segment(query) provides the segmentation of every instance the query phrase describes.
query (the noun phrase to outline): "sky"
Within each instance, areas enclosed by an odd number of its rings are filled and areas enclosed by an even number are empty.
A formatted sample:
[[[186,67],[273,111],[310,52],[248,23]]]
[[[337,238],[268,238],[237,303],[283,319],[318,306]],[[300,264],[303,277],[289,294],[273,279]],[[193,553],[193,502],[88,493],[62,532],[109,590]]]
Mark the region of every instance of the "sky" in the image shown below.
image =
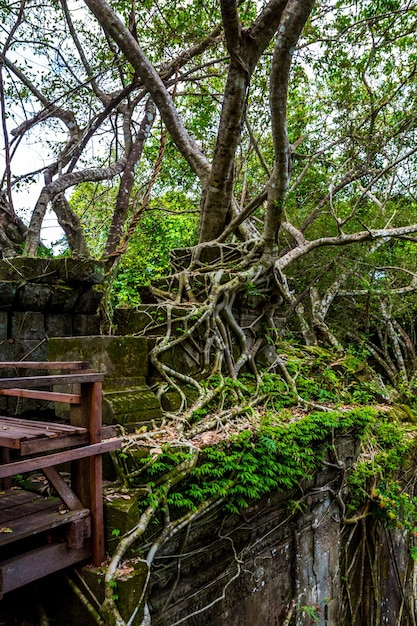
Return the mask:
[[[48,163],[47,159],[41,150],[40,145],[35,139],[25,135],[18,147],[12,161],[12,171],[14,176],[17,176],[46,167]],[[36,177],[36,181],[28,185],[24,185],[19,189],[13,188],[13,198],[14,208],[17,213],[27,224],[43,185],[43,178],[41,174]],[[41,233],[41,240],[48,246],[62,238],[63,232],[59,225],[53,212],[49,211],[44,221]],[[5,169],[5,144],[3,131],[0,127],[0,175],[3,176]],[[9,123],[8,126],[8,133],[15,126]],[[9,141],[13,138],[9,134]]]

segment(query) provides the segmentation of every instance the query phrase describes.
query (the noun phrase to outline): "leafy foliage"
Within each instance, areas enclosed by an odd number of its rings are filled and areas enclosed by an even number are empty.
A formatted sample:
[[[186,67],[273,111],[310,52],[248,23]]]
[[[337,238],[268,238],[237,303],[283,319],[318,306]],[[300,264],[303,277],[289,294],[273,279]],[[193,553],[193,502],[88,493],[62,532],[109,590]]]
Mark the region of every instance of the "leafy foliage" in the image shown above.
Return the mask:
[[[327,413],[314,412],[296,421],[289,421],[287,413],[267,413],[258,430],[246,430],[215,446],[206,446],[201,450],[198,464],[181,483],[179,491],[170,491],[167,501],[173,507],[194,509],[205,500],[225,500],[225,509],[236,513],[245,508],[252,502],[273,491],[290,491],[313,477],[314,473],[322,466],[325,455],[331,443],[331,434],[350,432],[356,435],[362,435],[371,421],[375,418],[376,412],[365,407],[345,413],[336,411]],[[164,473],[170,472],[187,457],[187,452],[174,450],[168,446],[146,470],[149,479],[156,485]],[[149,464],[149,459],[143,459],[145,464]]]
[[[362,446],[363,452],[360,458],[349,475],[350,500],[349,505],[350,510],[356,511],[371,504],[370,514],[377,518],[386,521],[389,527],[403,528],[413,532],[417,531],[417,501],[412,490],[410,494],[404,484],[400,484],[401,476],[409,472],[414,463],[416,441],[414,432],[407,423],[400,423],[385,415],[379,415],[378,419],[370,422],[362,435]],[[409,489],[412,489],[413,481],[411,481]]]

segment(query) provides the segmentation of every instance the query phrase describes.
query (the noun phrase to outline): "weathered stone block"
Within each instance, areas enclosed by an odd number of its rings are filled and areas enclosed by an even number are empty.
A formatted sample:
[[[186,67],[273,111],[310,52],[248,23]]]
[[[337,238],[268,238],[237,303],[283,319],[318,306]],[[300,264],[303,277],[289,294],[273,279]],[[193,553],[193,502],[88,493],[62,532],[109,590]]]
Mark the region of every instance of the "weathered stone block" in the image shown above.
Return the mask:
[[[104,264],[97,261],[78,260],[65,258],[44,258],[46,259],[23,257],[18,257],[13,259],[13,264],[5,261],[0,261],[0,281],[21,281],[22,277],[29,282],[38,282],[44,284],[55,284],[60,282],[66,284],[70,283],[99,284],[103,282],[104,278]]]
[[[163,364],[167,365],[177,371],[192,376],[198,374],[202,368],[202,355],[201,353],[192,342],[186,340],[184,343],[160,354],[159,359]],[[157,339],[158,338],[154,337],[148,337],[149,351],[156,345]],[[156,369],[151,366],[150,370],[150,374],[153,378],[160,376]]]
[[[45,321],[46,333],[48,337],[69,337],[72,333],[72,318],[70,314],[62,313],[64,314],[45,314]]]
[[[42,311],[47,310],[52,291],[51,286],[33,283],[27,283],[17,289],[15,301],[15,305],[16,309],[24,311]]]
[[[52,288],[49,306],[49,312],[57,312],[64,313],[73,311],[76,302],[80,293],[80,289],[76,287],[72,287],[65,285],[56,285]]]
[[[118,597],[117,604],[124,619],[130,626],[138,626],[142,625],[144,612],[142,606],[138,606],[141,599],[143,587],[146,584],[148,568],[142,559],[131,559],[124,564],[115,580],[115,592]],[[100,602],[104,602],[104,570],[88,567],[82,569],[82,575],[88,586],[92,591],[94,595]],[[80,624],[85,622],[80,620],[71,622]]]
[[[94,336],[54,338],[49,341],[49,359],[54,360],[84,360],[89,361],[91,367],[106,374],[108,378],[128,378],[146,376],[148,371],[148,350],[146,338],[138,337]]]
[[[141,333],[150,328],[153,335],[165,335],[168,312],[168,306],[160,304],[145,304],[139,305],[133,309],[116,309],[114,317],[114,321],[117,326],[119,334],[134,334]],[[190,311],[190,305],[170,308],[169,315],[173,321],[184,316]],[[176,324],[182,331],[181,323],[179,320]]]
[[[74,311],[77,313],[96,313],[101,301],[103,294],[102,288],[99,286],[93,286],[93,287],[86,289],[82,291],[74,307]]]
[[[119,309],[115,311],[114,321],[119,334],[124,335],[129,335],[142,332],[149,325],[153,326],[153,317],[145,312],[134,309]]]
[[[0,342],[0,361],[13,361],[15,356],[15,350],[14,341],[10,339],[2,339]],[[7,370],[1,369],[0,374],[2,377],[13,376],[13,370]]]
[[[112,533],[115,528],[120,534],[122,536],[137,524],[139,516],[138,496],[135,493],[124,497],[115,498],[109,501],[105,501],[104,507],[105,523],[107,540],[110,544],[115,542],[115,535]]]
[[[7,312],[0,312],[0,342],[8,337],[8,316]]]
[[[39,361],[45,361],[48,359],[47,342],[45,338],[41,340],[21,339],[14,342],[14,356],[13,360],[18,361],[22,360]]]
[[[12,304],[13,304],[17,288],[17,282],[10,282],[2,281],[0,284],[0,309],[7,309],[11,308]]]
[[[77,337],[91,335],[98,335],[100,332],[100,321],[99,317],[95,315],[79,314],[74,314],[73,317],[73,328],[72,333],[68,334]]]
[[[158,399],[148,386],[143,386],[130,389],[121,389],[117,391],[103,391],[103,423],[112,424],[116,423],[125,425],[140,422],[148,422],[152,420],[160,419],[162,415],[161,407]]]
[[[162,408],[166,411],[174,412],[180,409],[181,403],[181,397],[179,393],[175,391],[166,393],[161,396],[161,404]]]
[[[25,311],[27,312],[15,312],[12,316],[12,338],[17,339],[45,339],[45,327],[43,314],[39,312]]]

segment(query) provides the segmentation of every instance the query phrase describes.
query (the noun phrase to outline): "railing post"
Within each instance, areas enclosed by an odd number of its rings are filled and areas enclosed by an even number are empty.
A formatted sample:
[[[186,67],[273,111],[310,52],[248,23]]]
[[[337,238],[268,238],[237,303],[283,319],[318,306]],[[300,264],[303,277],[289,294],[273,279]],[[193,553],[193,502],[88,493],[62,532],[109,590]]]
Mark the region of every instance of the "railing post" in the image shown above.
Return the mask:
[[[102,483],[102,455],[94,455],[88,459],[72,462],[71,472],[72,478],[72,489],[81,501],[83,505],[91,510],[92,535],[92,556],[93,564],[97,566],[104,561],[105,555],[104,545]],[[70,407],[70,420],[72,425],[86,427],[89,431],[90,443],[100,443],[102,435],[101,431],[102,423],[102,382],[80,383],[81,405]]]

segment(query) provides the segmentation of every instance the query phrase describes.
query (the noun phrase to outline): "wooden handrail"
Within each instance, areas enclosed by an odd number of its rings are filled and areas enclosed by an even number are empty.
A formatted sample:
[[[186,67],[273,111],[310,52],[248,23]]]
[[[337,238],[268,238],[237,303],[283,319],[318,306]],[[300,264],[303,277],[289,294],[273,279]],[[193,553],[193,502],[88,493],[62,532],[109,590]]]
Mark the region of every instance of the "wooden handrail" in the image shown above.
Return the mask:
[[[82,447],[29,459],[22,460],[0,465],[0,478],[3,478],[23,473],[50,467],[70,461],[78,460],[94,456],[101,455],[106,452],[112,451],[118,449],[122,443],[122,438],[115,438],[98,443],[87,445]]]
[[[56,361],[58,362],[49,361],[0,361],[0,369],[9,369],[13,368],[20,369],[30,369],[53,370],[70,370],[72,369],[76,370],[81,369],[79,370],[89,369],[89,363],[86,361]]]
[[[23,388],[35,388],[39,386],[47,386],[78,383],[87,383],[102,382],[104,379],[104,374],[100,373],[80,373],[76,374],[48,375],[40,376],[0,378],[0,389]]]
[[[30,389],[11,388],[9,389],[0,389],[0,395],[23,398],[44,400],[74,404],[81,404],[81,395],[77,394],[64,393],[45,391],[41,391]]]
[[[119,448],[122,440],[119,438],[103,441],[102,412],[102,385],[104,374],[90,370],[88,361],[57,361],[53,362],[25,361],[2,361],[0,365],[0,369],[39,370],[36,375],[0,378],[0,395],[9,395],[51,401],[66,402],[70,404],[70,424],[73,429],[79,427],[86,431],[82,436],[77,434],[65,439],[65,443],[83,446],[63,451],[18,461],[6,462],[0,466],[0,479],[6,479],[17,474],[41,469],[46,470],[45,474],[53,477],[53,482],[60,493],[62,484],[48,468],[67,462],[71,462],[71,490],[79,501],[90,510],[92,530],[91,543],[92,560],[95,565],[99,565],[104,559],[103,507],[102,498],[102,457],[103,453]],[[37,441],[28,438],[24,441],[25,433],[21,432],[16,441],[21,452],[32,454],[36,452]],[[37,389],[48,387],[52,388],[56,385],[69,385],[69,393]],[[11,437],[3,437],[6,441],[6,448],[14,448],[10,444]],[[41,373],[50,370],[58,373],[48,374]],[[88,445],[83,444],[86,434],[88,438]],[[80,384],[79,388],[70,388],[74,384]],[[38,446],[38,452],[47,450]],[[67,499],[69,494],[62,493]]]

